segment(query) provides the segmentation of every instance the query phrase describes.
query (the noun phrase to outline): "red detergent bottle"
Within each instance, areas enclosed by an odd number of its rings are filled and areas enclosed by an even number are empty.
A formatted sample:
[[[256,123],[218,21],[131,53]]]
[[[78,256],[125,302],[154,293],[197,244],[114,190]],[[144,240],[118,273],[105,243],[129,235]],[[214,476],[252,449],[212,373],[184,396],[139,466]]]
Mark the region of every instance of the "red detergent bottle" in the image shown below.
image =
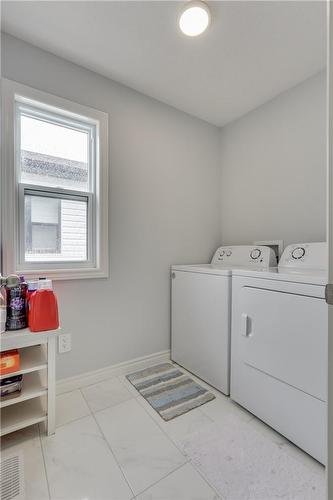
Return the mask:
[[[32,293],[29,300],[29,327],[32,332],[37,332],[57,329],[59,327],[59,323],[57,299],[52,289],[46,288],[47,289],[41,288]]]

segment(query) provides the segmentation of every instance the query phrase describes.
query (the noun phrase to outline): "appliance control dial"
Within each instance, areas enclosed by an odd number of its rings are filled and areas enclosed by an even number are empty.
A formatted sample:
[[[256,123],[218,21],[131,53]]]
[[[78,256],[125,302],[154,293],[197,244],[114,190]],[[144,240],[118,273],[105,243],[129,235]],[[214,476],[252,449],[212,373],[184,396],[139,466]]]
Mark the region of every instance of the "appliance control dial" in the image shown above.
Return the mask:
[[[251,260],[252,259],[254,260],[257,259],[261,256],[261,250],[259,249],[253,249],[250,253]]]
[[[224,256],[225,252],[223,249],[221,252],[220,250],[219,256],[222,257]]]
[[[301,259],[305,254],[305,249],[302,247],[297,247],[292,250],[292,254],[291,254],[293,259]]]
[[[232,251],[231,250],[227,250],[226,252],[226,256],[228,257],[232,255]]]

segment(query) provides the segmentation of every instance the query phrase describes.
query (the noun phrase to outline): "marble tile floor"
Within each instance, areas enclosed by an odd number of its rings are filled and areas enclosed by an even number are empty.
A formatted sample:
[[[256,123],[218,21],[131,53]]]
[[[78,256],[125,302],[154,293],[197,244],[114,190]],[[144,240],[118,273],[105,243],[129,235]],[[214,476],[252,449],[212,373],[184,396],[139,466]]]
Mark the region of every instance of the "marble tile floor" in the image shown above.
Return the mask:
[[[324,468],[318,463],[242,408],[215,390],[216,399],[169,422],[165,422],[135,390],[125,377],[118,377],[57,396],[57,430],[55,436],[48,437],[36,426],[5,436],[2,440],[2,453],[10,453],[16,450],[23,452],[25,461],[25,500],[276,500],[324,500],[325,487]]]

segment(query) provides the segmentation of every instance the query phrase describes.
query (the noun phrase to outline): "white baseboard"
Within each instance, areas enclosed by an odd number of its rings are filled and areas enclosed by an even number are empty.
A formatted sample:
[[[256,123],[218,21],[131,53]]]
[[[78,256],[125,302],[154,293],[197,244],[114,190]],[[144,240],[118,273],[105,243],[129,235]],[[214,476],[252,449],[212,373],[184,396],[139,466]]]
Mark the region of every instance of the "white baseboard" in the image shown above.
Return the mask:
[[[122,375],[125,375],[156,364],[170,361],[170,350],[168,350],[144,356],[96,370],[84,373],[71,377],[58,380],[56,386],[56,390],[57,394],[61,394],[67,392],[83,387],[97,383],[106,379]]]

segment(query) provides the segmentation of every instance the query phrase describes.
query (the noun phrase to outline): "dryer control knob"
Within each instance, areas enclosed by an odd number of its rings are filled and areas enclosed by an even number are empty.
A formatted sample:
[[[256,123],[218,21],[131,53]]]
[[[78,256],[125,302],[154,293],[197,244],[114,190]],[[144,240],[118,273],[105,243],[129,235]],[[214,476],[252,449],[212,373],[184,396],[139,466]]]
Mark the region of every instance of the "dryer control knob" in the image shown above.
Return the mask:
[[[232,255],[232,251],[231,250],[227,250],[226,252],[226,256],[228,257]]]
[[[293,259],[301,259],[305,254],[305,249],[302,247],[298,247],[294,249],[293,248],[292,255],[291,253]]]
[[[255,249],[250,252],[250,257],[254,260],[259,258],[261,254],[261,250],[259,249]]]

